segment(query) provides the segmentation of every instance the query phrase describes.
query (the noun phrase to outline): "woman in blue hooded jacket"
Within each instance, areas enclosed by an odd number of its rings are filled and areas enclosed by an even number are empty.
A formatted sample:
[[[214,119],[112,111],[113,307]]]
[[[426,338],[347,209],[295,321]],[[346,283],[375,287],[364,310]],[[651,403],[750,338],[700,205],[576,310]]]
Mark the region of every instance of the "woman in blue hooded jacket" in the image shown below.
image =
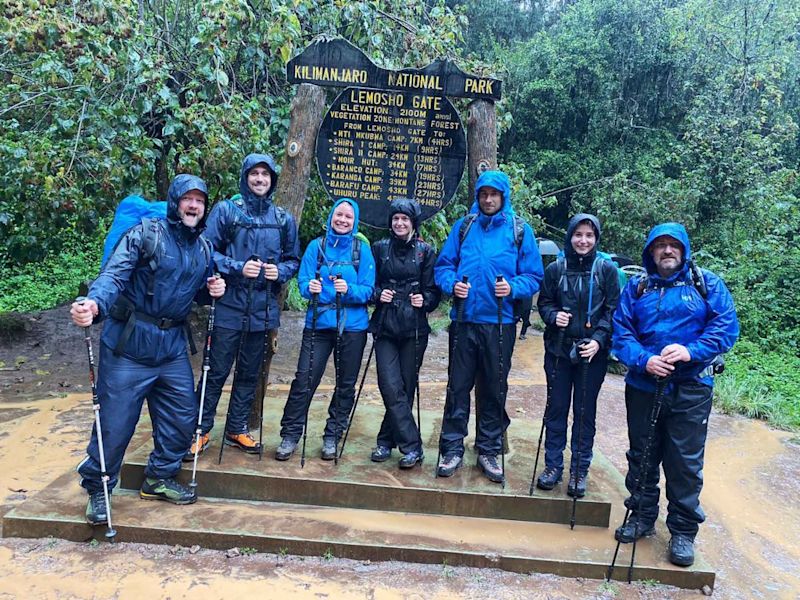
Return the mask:
[[[367,337],[368,320],[367,303],[372,298],[375,276],[374,260],[368,244],[357,237],[359,210],[357,203],[348,198],[342,198],[335,203],[329,215],[326,234],[310,242],[302,258],[298,275],[298,284],[301,296],[312,301],[307,312],[297,369],[284,410],[281,426],[281,443],[276,452],[276,460],[287,460],[292,456],[301,437],[312,397],[322,377],[329,357],[339,343],[339,357],[334,356],[337,375],[336,389],[328,409],[328,417],[323,435],[322,459],[334,460],[339,439],[346,429],[350,410],[354,402],[355,386]],[[337,311],[337,295],[340,299],[341,311]]]
[[[545,469],[537,481],[537,488],[551,490],[561,479],[564,465],[563,452],[566,446],[567,424],[571,404],[573,409],[570,476],[567,492],[570,496],[585,496],[587,474],[592,457],[597,399],[606,372],[611,341],[611,320],[619,299],[619,283],[616,265],[598,255],[601,230],[599,220],[593,215],[583,213],[574,216],[569,222],[565,238],[564,256],[548,265],[538,299],[538,309],[545,326],[545,369],[548,385],[548,399],[544,419],[546,428],[545,453]]]

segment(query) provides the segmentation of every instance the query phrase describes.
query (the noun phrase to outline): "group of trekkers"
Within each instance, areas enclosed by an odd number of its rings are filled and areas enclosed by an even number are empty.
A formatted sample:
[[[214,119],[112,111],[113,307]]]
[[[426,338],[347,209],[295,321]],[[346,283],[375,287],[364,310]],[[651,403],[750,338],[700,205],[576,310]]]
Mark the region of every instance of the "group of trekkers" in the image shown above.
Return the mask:
[[[90,524],[110,523],[110,496],[146,397],[152,422],[154,447],[147,464],[140,497],[186,504],[196,501],[196,490],[175,480],[183,460],[195,460],[207,448],[224,382],[236,362],[232,391],[220,443],[259,455],[264,451],[247,427],[270,332],[280,327],[280,289],[296,275],[300,294],[309,301],[295,376],[284,408],[275,460],[288,461],[301,445],[304,462],[310,403],[333,352],[337,382],[322,435],[321,459],[334,461],[347,428],[368,333],[372,333],[378,384],[386,408],[370,460],[385,462],[398,447],[400,469],[412,469],[423,461],[423,441],[413,407],[429,333],[428,314],[438,306],[442,293],[452,297],[447,391],[440,432],[436,476],[450,478],[463,463],[470,410],[470,393],[475,389],[477,467],[490,481],[505,484],[504,435],[510,423],[506,401],[519,307],[538,293],[538,311],[545,325],[545,370],[547,381],[545,467],[535,484],[549,491],[562,479],[570,404],[573,414],[568,495],[584,497],[594,441],[597,399],[611,351],[628,367],[625,392],[629,439],[626,507],[630,514],[614,535],[623,544],[653,533],[658,512],[660,464],[666,476],[671,561],[684,566],[693,562],[693,540],[704,517],[699,504],[704,449],[713,383],[708,369],[714,358],[732,348],[739,330],[731,296],[719,276],[693,266],[688,235],[681,224],[665,223],[652,229],[641,256],[647,275],[631,279],[621,292],[616,266],[598,253],[602,226],[594,215],[578,214],[569,221],[563,254],[544,270],[533,229],[513,212],[509,178],[501,171],[484,171],[476,181],[474,203],[466,216],[455,222],[439,254],[420,238],[421,209],[413,199],[394,199],[388,211],[389,236],[370,245],[358,236],[359,204],[350,198],[337,199],[329,213],[326,230],[300,255],[295,219],[271,200],[279,176],[272,156],[252,153],[243,161],[238,195],[216,204],[206,220],[209,194],[201,178],[179,174],[169,187],[167,219],[141,223],[124,233],[88,294],[71,305],[72,321],[83,328],[104,319],[94,407],[101,414],[78,472],[89,497],[85,516]],[[203,383],[196,388],[187,350],[186,321],[193,301],[212,305]]]

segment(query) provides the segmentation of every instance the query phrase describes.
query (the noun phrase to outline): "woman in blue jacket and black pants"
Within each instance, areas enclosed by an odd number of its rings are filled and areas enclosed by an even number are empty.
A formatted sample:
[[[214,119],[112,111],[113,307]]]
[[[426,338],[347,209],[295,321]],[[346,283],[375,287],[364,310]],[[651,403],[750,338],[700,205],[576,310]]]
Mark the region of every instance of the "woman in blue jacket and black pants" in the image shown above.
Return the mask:
[[[335,459],[338,440],[346,430],[349,413],[354,401],[355,386],[367,337],[368,319],[367,304],[373,293],[375,274],[374,260],[368,244],[356,237],[358,227],[359,211],[357,203],[347,198],[342,198],[335,203],[329,215],[327,232],[309,244],[302,258],[298,278],[299,291],[303,297],[312,301],[307,312],[297,369],[284,410],[281,426],[281,443],[276,452],[276,460],[288,460],[293,454],[302,435],[311,400],[324,372],[329,356],[336,348],[338,337],[340,345],[340,357],[336,360],[337,376],[337,387],[328,409],[328,417],[323,435],[322,460]],[[340,299],[341,310],[337,318],[337,294]],[[313,300],[317,298],[316,310]]]

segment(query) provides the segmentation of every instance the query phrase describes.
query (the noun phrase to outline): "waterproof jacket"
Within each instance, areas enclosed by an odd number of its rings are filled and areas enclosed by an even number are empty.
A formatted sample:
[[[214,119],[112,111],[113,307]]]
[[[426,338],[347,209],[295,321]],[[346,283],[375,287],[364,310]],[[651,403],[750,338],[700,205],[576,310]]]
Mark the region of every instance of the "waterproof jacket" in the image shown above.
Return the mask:
[[[317,329],[335,329],[337,324],[335,307],[336,297],[332,276],[340,274],[348,283],[348,291],[342,297],[341,331],[357,332],[366,330],[368,325],[367,303],[372,298],[375,276],[375,265],[368,243],[356,237],[359,219],[359,209],[356,202],[347,198],[342,198],[335,203],[328,216],[327,230],[324,236],[311,241],[303,255],[298,276],[299,291],[304,298],[311,300],[313,295],[309,292],[309,282],[314,279],[320,259],[319,275],[322,281],[322,290],[319,294],[316,325]],[[353,208],[355,218],[353,229],[348,233],[343,235],[333,232],[332,217],[337,206],[343,202],[348,202]],[[358,273],[351,262],[353,244],[361,244]],[[306,317],[306,327],[312,328],[312,304],[310,301]],[[326,243],[322,248],[323,237]]]
[[[595,340],[601,345],[599,352],[608,353],[611,345],[612,317],[619,300],[619,281],[616,267],[612,261],[599,257],[598,252],[601,236],[601,227],[596,217],[588,214],[577,214],[570,220],[565,237],[564,250],[564,269],[561,261],[557,260],[548,265],[538,297],[538,311],[546,326],[544,336],[545,350],[568,359],[573,342],[587,338]],[[571,239],[578,224],[589,219],[595,231],[596,244],[590,252],[583,256],[578,255],[572,246]],[[556,314],[565,309],[573,315],[565,329],[562,346],[558,345],[559,329],[556,325]],[[591,297],[591,311],[589,304]]]
[[[693,284],[688,262],[692,258],[688,235],[682,224],[666,223],[656,226],[650,233],[641,257],[648,274],[644,292],[639,296],[638,285],[642,278],[631,278],[622,293],[614,316],[613,349],[618,358],[629,368],[625,381],[634,387],[647,391],[655,391],[656,379],[645,371],[648,360],[670,344],[677,343],[686,347],[691,357],[691,362],[678,362],[668,384],[696,381],[712,386],[713,378],[704,372],[714,358],[732,348],[739,334],[739,326],[733,300],[723,281],[711,271],[701,270],[708,290],[705,300]],[[683,266],[669,278],[660,277],[649,251],[654,239],[666,234],[681,242],[684,249]]]
[[[190,311],[193,300],[208,302],[206,280],[213,272],[213,264],[204,241],[199,239],[201,228],[186,228],[178,217],[178,199],[193,188],[207,194],[205,183],[197,177],[189,175],[178,175],[169,187],[167,219],[155,222],[162,228],[154,271],[142,251],[143,226],[139,223],[123,235],[102,271],[89,290],[88,297],[97,303],[99,310],[98,320],[105,319],[119,298],[144,318],[137,318],[122,351],[123,356],[149,366],[155,366],[185,354],[187,347],[185,328],[181,325]],[[127,322],[108,317],[101,339],[102,343],[112,349],[116,348]],[[175,326],[164,328],[143,319],[148,317],[173,321]],[[147,293],[152,280],[152,293]]]
[[[438,306],[441,294],[434,280],[433,270],[436,257],[434,249],[428,244],[417,237],[421,212],[417,203],[411,200],[401,199],[392,202],[389,217],[390,237],[375,242],[371,247],[376,267],[376,280],[373,300],[377,306],[370,319],[370,331],[376,335],[403,338],[431,332],[426,316]],[[392,215],[402,213],[410,217],[414,230],[411,240],[397,239],[391,228]],[[423,305],[421,309],[416,309],[410,304],[410,293],[422,293]],[[383,289],[395,290],[393,303],[380,303],[380,296]]]
[[[464,321],[473,323],[496,324],[498,320],[497,301],[494,292],[496,276],[501,274],[511,287],[511,295],[502,300],[502,321],[507,324],[514,323],[513,301],[532,296],[538,292],[543,275],[543,266],[532,228],[526,222],[520,249],[515,245],[510,183],[508,177],[500,171],[486,171],[478,178],[475,188],[475,201],[470,211],[479,215],[461,244],[459,238],[463,218],[456,221],[440,253],[434,269],[436,283],[444,293],[452,294],[456,282],[467,276],[471,288],[464,304]],[[478,201],[479,189],[485,185],[503,192],[503,206],[498,212],[489,217],[480,211]],[[455,302],[450,317],[456,319]]]
[[[250,154],[243,161],[239,183],[240,196],[220,202],[211,211],[205,236],[215,247],[215,261],[226,282],[226,294],[216,302],[216,326],[238,330],[261,331],[265,329],[267,296],[269,295],[269,329],[278,328],[280,323],[280,309],[278,301],[282,286],[296,274],[299,266],[299,248],[296,223],[288,212],[283,211],[282,225],[278,217],[278,209],[272,202],[273,192],[276,188],[278,177],[274,160],[270,155]],[[248,318],[245,325],[244,316],[248,309],[248,287],[250,280],[242,275],[243,264],[255,255],[265,262],[271,260],[278,265],[278,281],[266,282],[263,272],[255,279]],[[258,164],[265,164],[271,170],[271,186],[266,196],[256,196],[247,185],[247,173]]]

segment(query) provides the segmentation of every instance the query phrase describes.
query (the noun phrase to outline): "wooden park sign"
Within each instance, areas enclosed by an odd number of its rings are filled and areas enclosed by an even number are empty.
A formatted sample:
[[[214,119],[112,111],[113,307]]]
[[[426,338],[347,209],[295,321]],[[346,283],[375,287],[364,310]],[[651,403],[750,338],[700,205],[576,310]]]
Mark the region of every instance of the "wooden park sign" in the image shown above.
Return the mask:
[[[467,140],[460,116],[446,95],[492,100],[500,98],[501,81],[466,74],[450,61],[436,61],[422,69],[389,70],[378,67],[360,50],[343,39],[323,39],[312,44],[287,64],[287,75],[290,82],[342,87],[347,87],[333,102],[322,122],[316,142],[317,168],[326,190],[332,198],[351,197],[359,203],[361,221],[372,226],[384,228],[388,226],[388,203],[394,198],[414,198],[420,203],[424,221],[443,208],[455,194],[462,176],[467,154]]]

